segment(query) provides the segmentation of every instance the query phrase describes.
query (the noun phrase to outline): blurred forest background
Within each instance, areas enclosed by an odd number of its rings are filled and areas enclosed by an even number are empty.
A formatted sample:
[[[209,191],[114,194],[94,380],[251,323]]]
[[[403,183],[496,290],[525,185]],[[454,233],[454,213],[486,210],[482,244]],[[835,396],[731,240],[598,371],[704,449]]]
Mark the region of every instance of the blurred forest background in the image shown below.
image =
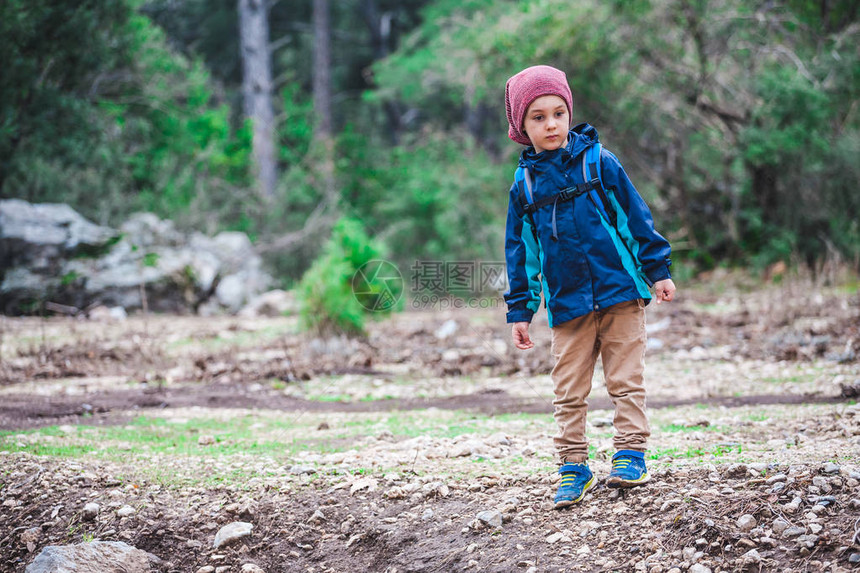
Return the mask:
[[[0,9],[0,198],[67,203],[97,223],[114,225],[141,209],[207,233],[230,229],[247,232],[284,286],[292,286],[320,255],[337,220],[347,215],[359,222],[385,255],[407,269],[416,260],[502,260],[507,195],[519,146],[507,140],[503,100],[504,80],[526,66],[544,62],[567,71],[574,95],[574,123],[586,121],[597,127],[605,145],[619,156],[675,249],[676,273],[690,273],[728,264],[763,269],[777,260],[813,266],[835,259],[860,267],[860,26],[857,0],[337,0],[3,0]]]

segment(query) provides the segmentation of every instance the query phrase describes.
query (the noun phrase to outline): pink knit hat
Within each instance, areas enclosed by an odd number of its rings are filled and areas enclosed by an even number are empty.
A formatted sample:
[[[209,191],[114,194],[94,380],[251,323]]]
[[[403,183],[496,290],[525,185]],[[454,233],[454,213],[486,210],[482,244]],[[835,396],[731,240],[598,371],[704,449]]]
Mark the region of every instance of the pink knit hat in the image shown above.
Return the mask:
[[[562,98],[566,104],[572,121],[572,94],[564,72],[555,68],[544,65],[537,65],[523,70],[509,79],[506,84],[505,97],[506,113],[509,126],[509,136],[513,141],[525,145],[531,145],[531,141],[522,129],[526,113],[531,103],[540,97],[547,95],[556,95]]]

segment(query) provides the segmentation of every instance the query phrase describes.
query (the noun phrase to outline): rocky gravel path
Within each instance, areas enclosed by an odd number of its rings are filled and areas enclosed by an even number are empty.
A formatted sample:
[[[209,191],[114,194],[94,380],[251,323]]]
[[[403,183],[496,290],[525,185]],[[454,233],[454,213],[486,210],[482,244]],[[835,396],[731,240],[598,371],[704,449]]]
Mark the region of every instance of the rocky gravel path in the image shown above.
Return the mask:
[[[850,571],[860,569],[860,408],[852,391],[860,389],[857,357],[860,298],[855,291],[819,289],[819,298],[800,305],[791,287],[763,292],[693,292],[677,304],[649,308],[651,349],[648,364],[652,432],[647,461],[654,479],[644,487],[619,493],[599,484],[581,503],[561,513],[551,510],[555,486],[547,330],[535,325],[536,352],[518,353],[509,348],[506,329],[493,314],[406,313],[374,326],[368,341],[313,341],[296,333],[294,318],[259,319],[150,317],[105,324],[31,319],[4,321],[0,358],[0,571],[42,573],[62,558],[103,573],[112,559],[127,571],[220,573],[329,572],[472,572],[642,571],[651,573],[761,571]],[[611,409],[597,373],[589,417],[592,468],[602,480],[608,474],[612,449]]]

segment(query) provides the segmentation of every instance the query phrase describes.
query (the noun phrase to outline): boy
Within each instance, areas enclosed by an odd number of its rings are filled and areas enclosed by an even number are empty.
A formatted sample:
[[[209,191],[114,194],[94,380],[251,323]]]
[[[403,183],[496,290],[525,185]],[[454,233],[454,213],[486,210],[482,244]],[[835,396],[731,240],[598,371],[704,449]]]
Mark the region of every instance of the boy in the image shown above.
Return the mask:
[[[617,488],[640,486],[650,479],[643,459],[650,430],[645,411],[645,391],[643,381],[645,338],[645,306],[651,299],[649,287],[653,285],[658,303],[673,300],[676,289],[670,274],[670,245],[653,227],[652,215],[614,155],[599,146],[597,130],[585,123],[571,129],[572,95],[564,72],[548,66],[533,66],[508,79],[505,96],[510,139],[527,146],[522,153],[510,193],[505,248],[510,289],[505,295],[514,344],[522,351],[534,347],[527,329],[544,293],[552,341],[555,420],[559,429],[554,441],[561,463],[561,481],[554,500],[556,510],[579,502],[596,481],[588,466],[588,445],[585,435],[587,399],[598,354],[602,357],[607,389],[615,406],[614,456],[607,486]]]

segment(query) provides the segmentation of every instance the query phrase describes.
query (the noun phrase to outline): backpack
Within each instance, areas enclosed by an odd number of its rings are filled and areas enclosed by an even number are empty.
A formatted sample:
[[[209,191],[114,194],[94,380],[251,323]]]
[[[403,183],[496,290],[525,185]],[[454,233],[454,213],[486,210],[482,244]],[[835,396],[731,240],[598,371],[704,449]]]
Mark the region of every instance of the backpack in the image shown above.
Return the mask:
[[[582,172],[584,183],[574,185],[565,189],[554,195],[546,197],[536,202],[534,200],[531,176],[528,169],[520,166],[516,171],[515,178],[519,190],[518,201],[523,211],[529,218],[533,233],[537,233],[532,214],[539,209],[548,205],[572,200],[587,193],[589,198],[598,210],[602,218],[606,221],[618,232],[617,219],[617,212],[605,193],[600,174],[600,165],[601,145],[599,141],[587,149],[582,155]]]

